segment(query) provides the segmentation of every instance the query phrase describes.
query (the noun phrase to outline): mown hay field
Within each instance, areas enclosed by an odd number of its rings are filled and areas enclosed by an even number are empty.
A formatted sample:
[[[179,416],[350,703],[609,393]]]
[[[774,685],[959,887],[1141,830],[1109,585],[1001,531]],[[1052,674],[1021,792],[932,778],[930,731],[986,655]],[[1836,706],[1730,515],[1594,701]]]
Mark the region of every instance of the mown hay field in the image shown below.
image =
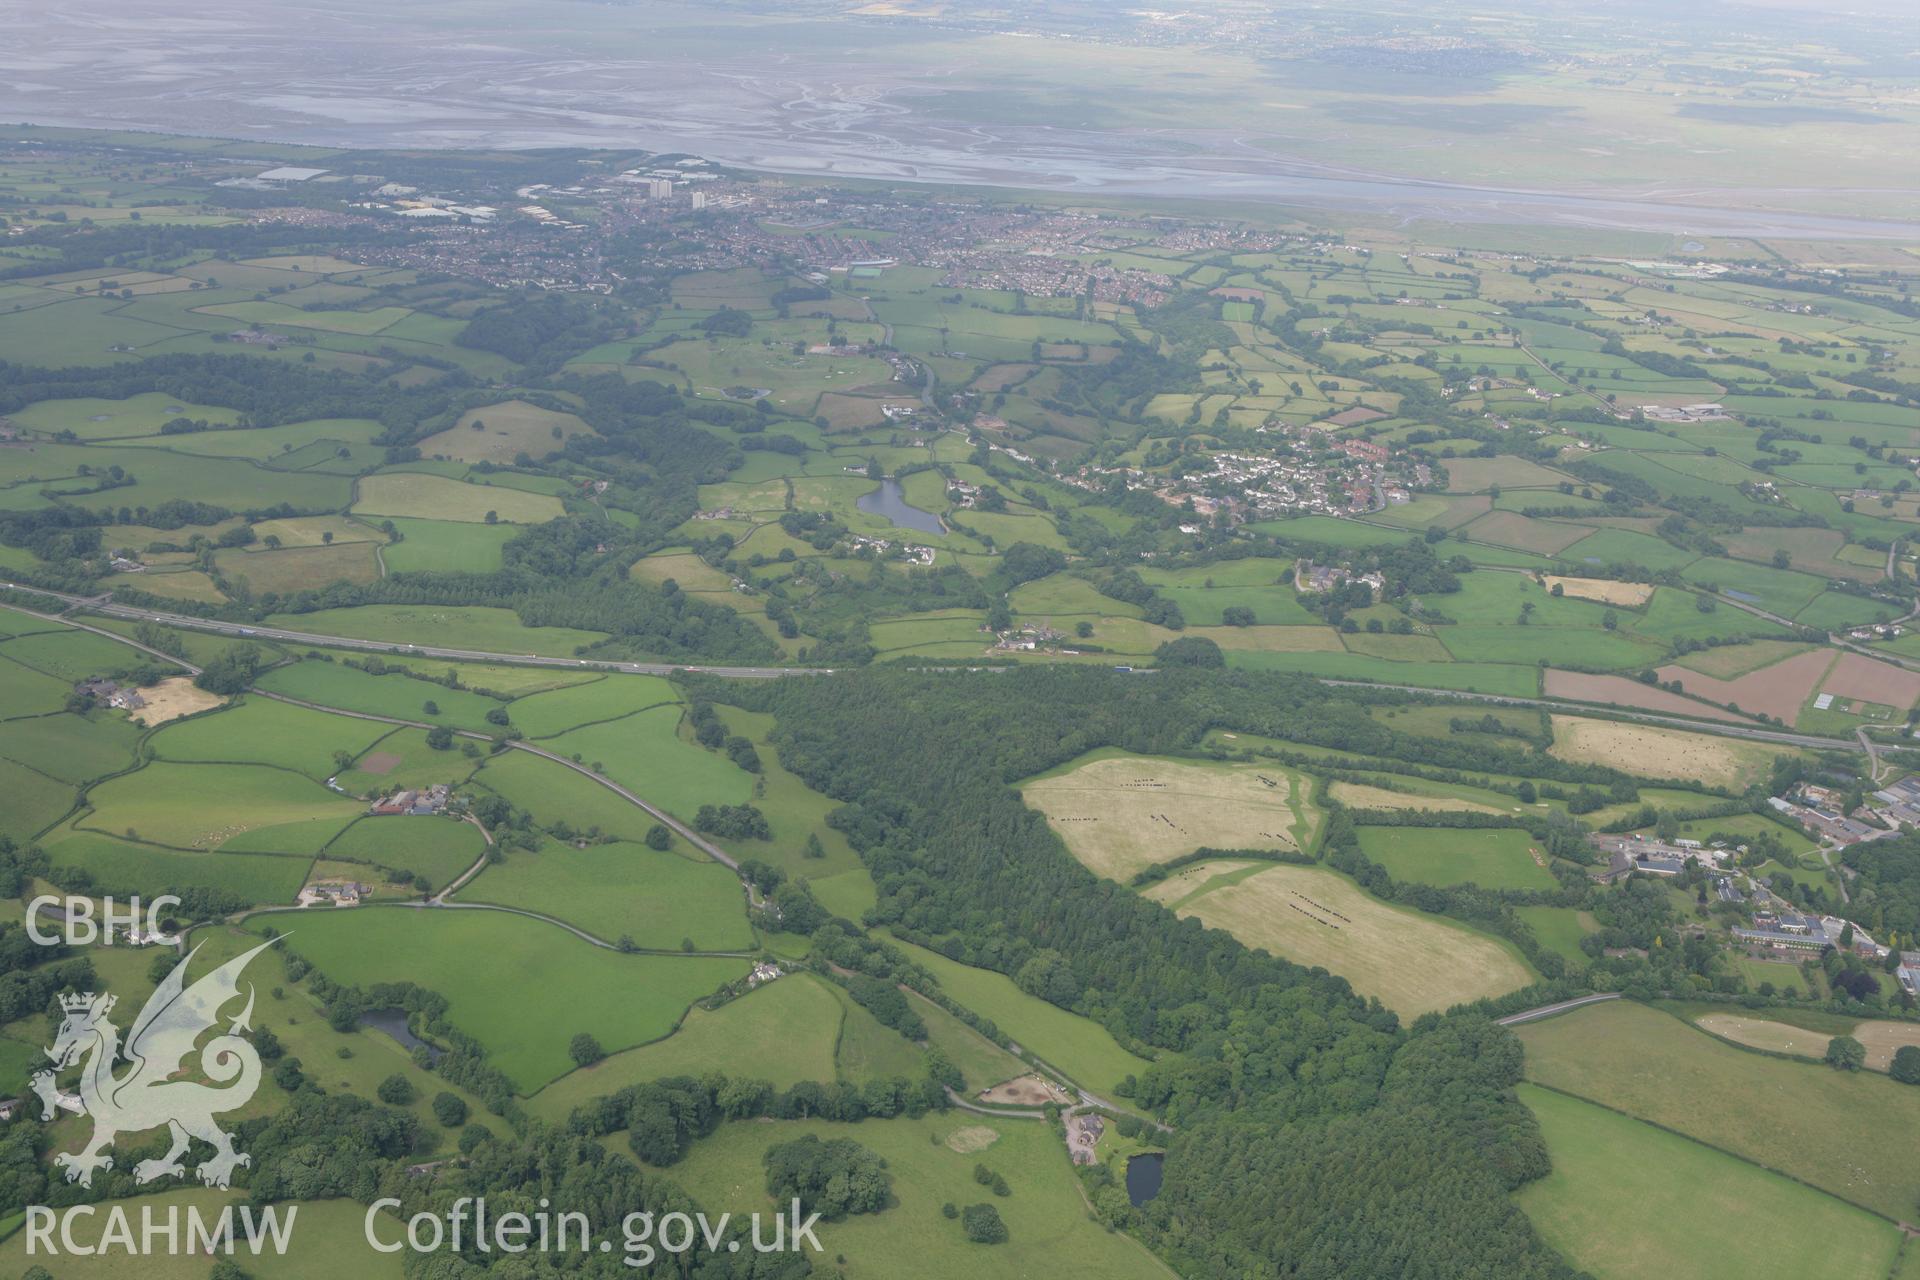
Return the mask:
[[[1770,1019],[1730,1013],[1711,1013],[1693,1019],[1697,1025],[1723,1038],[1756,1048],[1810,1058],[1822,1058],[1834,1033],[1810,1030]],[[1860,1022],[1846,1033],[1860,1041],[1867,1051],[1866,1064],[1871,1069],[1885,1071],[1890,1067],[1894,1053],[1903,1046],[1920,1046],[1920,1024],[1875,1019]],[[1787,977],[1797,976],[1788,970]]]
[[[1102,757],[1025,784],[1021,789],[1026,802],[1043,812],[1077,859],[1095,873],[1123,882],[1139,871],[1202,848],[1302,850],[1310,845],[1318,816],[1308,803],[1308,780],[1277,766],[1192,762],[1122,755]]]
[[[1772,760],[1785,752],[1782,748],[1650,726],[1556,715],[1552,717],[1554,740],[1549,754],[1571,762],[1600,764],[1648,777],[1684,779],[1738,789],[1767,778]]]
[[[1145,891],[1145,896],[1206,925],[1227,930],[1246,943],[1305,966],[1320,967],[1347,978],[1359,994],[1373,996],[1406,1018],[1517,989],[1532,980],[1532,974],[1509,945],[1450,921],[1380,902],[1340,873],[1321,868],[1220,859],[1184,868]]]

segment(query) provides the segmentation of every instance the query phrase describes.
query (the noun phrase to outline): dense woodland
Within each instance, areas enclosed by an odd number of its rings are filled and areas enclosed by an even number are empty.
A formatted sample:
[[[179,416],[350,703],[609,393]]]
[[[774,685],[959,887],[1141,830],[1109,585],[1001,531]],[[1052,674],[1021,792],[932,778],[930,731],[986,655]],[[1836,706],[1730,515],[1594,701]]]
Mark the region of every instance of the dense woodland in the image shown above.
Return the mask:
[[[1181,1051],[1179,1062],[1152,1068],[1134,1092],[1175,1124],[1162,1193],[1141,1212],[1140,1229],[1185,1275],[1350,1276],[1353,1257],[1384,1259],[1376,1273],[1550,1278],[1572,1273],[1536,1236],[1508,1193],[1548,1167],[1535,1122],[1509,1090],[1519,1075],[1519,1043],[1478,1014],[1423,1018],[1409,1030],[1389,1011],[1355,996],[1344,979],[1273,958],[1095,877],[1068,856],[1044,821],[1006,785],[1103,745],[1150,753],[1183,746],[1210,724],[1257,730],[1265,716],[1324,726],[1328,737],[1353,728],[1357,708],[1342,713],[1312,681],[1178,671],[1146,680],[1084,670],[1044,669],[996,677],[878,672],[837,681],[785,681],[731,695],[776,711],[782,763],[847,806],[834,817],[860,850],[881,891],[876,920],[962,960],[1012,973],[1050,954],[1047,997],[1096,1018],[1127,1042]],[[1368,1248],[1354,1251],[1360,1225]]]

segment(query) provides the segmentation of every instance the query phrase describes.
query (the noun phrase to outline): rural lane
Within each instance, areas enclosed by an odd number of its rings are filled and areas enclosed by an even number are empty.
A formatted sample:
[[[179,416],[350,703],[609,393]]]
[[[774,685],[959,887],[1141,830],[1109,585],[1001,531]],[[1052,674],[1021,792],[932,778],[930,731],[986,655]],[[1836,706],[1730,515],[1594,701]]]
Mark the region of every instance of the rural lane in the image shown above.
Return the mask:
[[[1599,993],[1538,1007],[1496,1019],[1497,1025],[1512,1026],[1540,1019],[1587,1005],[1621,998],[1620,993]]]
[[[592,780],[640,808],[704,853],[738,873],[738,860],[679,820],[604,776],[566,757],[533,745],[523,740],[505,739],[505,744],[508,749],[522,750],[559,764]],[[364,720],[429,730],[439,727],[432,723],[334,707],[255,688],[249,691],[262,697],[305,708]],[[453,730],[456,737],[481,742],[492,742],[496,740],[489,735],[467,730]]]

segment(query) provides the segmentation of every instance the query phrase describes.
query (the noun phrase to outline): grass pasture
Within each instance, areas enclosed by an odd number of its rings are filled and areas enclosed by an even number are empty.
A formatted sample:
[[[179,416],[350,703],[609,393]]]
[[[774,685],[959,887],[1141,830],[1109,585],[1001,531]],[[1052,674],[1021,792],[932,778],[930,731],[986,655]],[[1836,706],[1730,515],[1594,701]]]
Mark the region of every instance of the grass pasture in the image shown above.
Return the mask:
[[[391,472],[365,477],[358,482],[354,512],[358,514],[479,523],[485,523],[487,513],[492,512],[502,524],[538,524],[564,514],[561,502],[552,496],[499,485],[473,484],[443,476],[414,472]]]
[[[1506,944],[1450,921],[1378,901],[1338,872],[1315,867],[1223,860],[1186,866],[1143,892],[1145,896],[1210,927],[1226,929],[1243,942],[1305,966],[1322,968],[1347,978],[1357,992],[1374,997],[1406,1018],[1514,990],[1533,979],[1525,964]]]
[[[522,1092],[530,1092],[571,1069],[566,1047],[574,1034],[588,1031],[612,1052],[661,1038],[672,1031],[693,1001],[747,972],[747,961],[720,958],[623,955],[592,946],[548,923],[504,913],[475,911],[416,912],[397,908],[370,907],[322,914],[304,913],[296,920],[265,917],[280,928],[298,928],[295,949],[334,981],[369,986],[400,974],[448,998],[450,1020],[487,1046],[492,1063],[507,1073]]]
[[[959,963],[939,953],[896,939],[889,939],[912,960],[932,972],[947,996],[975,1014],[990,1019],[1009,1037],[1085,1087],[1097,1091],[1111,1090],[1125,1075],[1143,1072],[1149,1063],[1122,1047],[1103,1026],[1022,991],[1004,974]]]
[[[360,807],[305,777],[278,768],[246,764],[186,764],[157,760],[140,769],[94,786],[88,798],[94,810],[78,823],[85,829],[135,838],[184,850],[215,850],[231,844],[249,851],[313,855],[360,812]]]
[[[702,804],[740,804],[752,798],[753,777],[733,764],[723,753],[707,750],[680,736],[678,730],[683,708],[673,704],[568,731],[541,743],[545,748],[564,755],[578,755],[583,763],[687,821]]]
[[[77,797],[76,786],[9,759],[0,758],[0,794],[5,797],[6,804],[0,807],[0,832],[26,840],[65,816],[73,809]]]
[[[217,714],[202,716],[166,727],[151,737],[149,747],[159,759],[187,763],[233,762],[276,766],[322,781],[336,773],[335,752],[343,751],[356,756],[389,731],[376,723],[325,713],[254,695],[245,697]]]
[[[307,877],[309,859],[266,854],[210,853],[168,849],[63,825],[43,842],[52,866],[82,869],[92,877],[96,892],[124,895],[137,893],[150,898],[166,892],[195,888],[221,889],[260,905],[290,905]]]
[[[610,1055],[594,1066],[573,1070],[527,1099],[526,1110],[551,1123],[560,1123],[576,1107],[642,1081],[676,1075],[698,1075],[711,1071],[771,1082],[778,1089],[806,1080],[826,1082],[835,1078],[835,1048],[844,1011],[839,993],[823,978],[800,973],[758,988],[712,1011],[693,1008],[672,1036]]]
[[[458,750],[437,750],[427,744],[427,730],[400,727],[387,734],[361,754],[349,768],[336,775],[337,788],[349,795],[370,798],[405,788],[420,788],[440,784],[457,785],[469,776],[478,765]],[[423,712],[421,718],[430,723],[439,718]]]
[[[519,532],[517,526],[505,523],[492,525],[460,521],[401,518],[391,520],[402,539],[381,549],[381,557],[390,572],[494,572],[502,567],[502,547]]]
[[[700,950],[750,949],[755,939],[746,919],[744,893],[737,875],[719,863],[624,842],[591,845],[582,849],[550,841],[541,852],[512,851],[460,891],[460,900],[518,907],[562,919],[609,942],[630,936],[641,948],[672,950],[688,939]]]
[[[1554,951],[1573,964],[1584,967],[1588,959],[1578,946],[1582,938],[1599,928],[1591,913],[1563,907],[1524,906],[1513,908],[1515,914],[1530,927],[1540,944]]]
[[[1310,846],[1318,815],[1309,807],[1307,779],[1275,766],[1190,762],[1125,755],[1105,755],[1025,783],[1020,789],[1027,802],[1045,814],[1074,856],[1095,873],[1124,882],[1139,871],[1201,848],[1234,849],[1265,848],[1300,851]]]
[[[96,674],[109,674],[159,662],[148,655],[96,633],[64,628],[60,630],[34,633],[0,641],[0,655],[68,684]]]
[[[575,415],[542,408],[520,400],[510,400],[467,411],[456,425],[418,442],[422,456],[474,463],[485,461],[503,465],[510,464],[523,452],[536,459],[561,449],[568,437],[596,434]]]
[[[362,816],[325,847],[324,856],[329,860],[362,861],[424,877],[436,891],[474,865],[485,847],[485,839],[472,823],[422,815]]]
[[[1517,1200],[1542,1236],[1598,1280],[1649,1280],[1653,1277],[1684,1276],[1694,1280],[1745,1280],[1749,1277],[1799,1275],[1887,1276],[1902,1243],[1896,1226],[1767,1170],[1604,1108],[1533,1085],[1522,1085],[1518,1093],[1540,1124],[1552,1158],[1553,1172],[1521,1189]],[[1650,1204],[1687,1205],[1686,1213],[1646,1213]]]
[[[451,636],[474,648],[499,653],[570,657],[577,648],[607,639],[603,633],[568,628],[523,626],[512,609],[484,606],[369,605],[272,616],[269,624],[306,634],[380,640],[398,647],[410,644],[443,642]],[[436,675],[446,668],[443,663],[431,662],[430,669]],[[498,683],[476,679],[475,683]]]
[[[131,765],[140,730],[130,721],[98,710],[82,715],[67,713],[8,721],[0,731],[0,755],[66,783],[80,783]]]
[[[1026,1120],[999,1120],[961,1113],[934,1113],[918,1119],[869,1120],[853,1126],[815,1120],[724,1124],[672,1169],[672,1178],[709,1212],[770,1212],[763,1159],[767,1147],[806,1135],[851,1139],[879,1154],[887,1163],[897,1204],[880,1214],[852,1216],[817,1229],[826,1255],[847,1260],[835,1269],[850,1280],[893,1280],[897,1277],[990,1275],[1007,1280],[1165,1280],[1165,1265],[1127,1235],[1103,1229],[1086,1210],[1079,1185],[1059,1141],[1047,1125]],[[987,1198],[973,1179],[973,1168],[984,1160],[1009,1181],[1013,1195],[992,1200],[1007,1226],[1008,1241],[988,1249],[966,1242],[958,1223],[943,1218],[941,1203],[970,1204]]]
[[[483,731],[493,728],[485,721],[485,713],[503,704],[469,690],[451,690],[392,671],[377,677],[337,662],[306,660],[269,670],[256,683],[259,689],[340,709],[450,725],[455,728]],[[425,704],[431,700],[439,709],[437,716],[425,712]]]
[[[583,725],[616,719],[645,709],[680,701],[677,689],[663,677],[624,675],[605,676],[572,686],[528,695],[517,700],[508,708],[512,723],[531,739],[548,738]]]
[[[1386,868],[1395,879],[1442,886],[1469,883],[1488,889],[1555,889],[1558,883],[1546,867],[1546,858],[1528,832],[1508,829],[1392,827],[1359,827],[1360,848],[1370,860]]]
[[[1906,1220],[1920,1188],[1920,1170],[1907,1155],[1920,1139],[1920,1118],[1905,1087],[1877,1073],[1849,1073],[1753,1053],[1722,1042],[1675,1016],[1627,1000],[1593,1006],[1519,1028],[1528,1079],[1652,1122],[1796,1178],[1889,1218]]]
[[[226,550],[216,553],[214,562],[220,576],[234,583],[243,582],[255,595],[288,594],[322,587],[338,582],[364,584],[377,581],[381,575],[375,545],[370,541],[318,546]]]
[[[1812,1030],[1764,1017],[1714,1011],[1694,1018],[1695,1023],[1718,1037],[1767,1051],[1817,1059],[1824,1057],[1830,1038],[1842,1032]],[[1920,1025],[1890,1020],[1872,1019],[1860,1022],[1844,1033],[1859,1039],[1867,1051],[1867,1067],[1877,1071],[1887,1071],[1897,1050],[1904,1046],[1920,1046]]]
[[[564,819],[576,829],[593,835],[604,834],[634,841],[642,840],[655,819],[607,788],[577,772],[524,751],[507,751],[488,759],[474,780],[476,785],[483,786],[533,815],[543,825]]]

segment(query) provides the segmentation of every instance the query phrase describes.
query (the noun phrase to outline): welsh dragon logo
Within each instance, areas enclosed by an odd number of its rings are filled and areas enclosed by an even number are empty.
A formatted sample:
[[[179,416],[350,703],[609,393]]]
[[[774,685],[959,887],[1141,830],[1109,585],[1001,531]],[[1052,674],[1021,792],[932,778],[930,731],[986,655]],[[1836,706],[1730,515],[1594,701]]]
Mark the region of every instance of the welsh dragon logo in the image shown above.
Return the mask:
[[[251,1164],[250,1157],[233,1149],[232,1136],[215,1124],[214,1115],[244,1106],[258,1088],[262,1068],[256,1049],[240,1033],[248,1029],[255,996],[249,984],[244,1008],[225,1030],[197,1048],[200,1075],[213,1084],[179,1078],[203,1033],[216,1027],[221,1009],[239,996],[238,976],[254,956],[272,944],[270,940],[217,968],[188,987],[184,978],[198,947],[171,970],[142,1009],[122,1048],[119,1031],[107,1017],[116,1002],[112,995],[89,993],[61,997],[64,1020],[52,1047],[44,1051],[55,1065],[34,1075],[33,1088],[44,1104],[43,1120],[52,1118],[57,1108],[79,1111],[95,1120],[93,1135],[80,1151],[54,1156],[68,1181],[90,1187],[95,1171],[112,1168],[115,1138],[164,1126],[171,1130],[171,1146],[162,1158],[141,1160],[134,1168],[136,1183],[187,1173],[181,1159],[195,1137],[214,1147],[214,1154],[194,1171],[210,1187],[228,1188],[235,1167]],[[57,1090],[55,1073],[82,1062],[77,1098]],[[132,1065],[124,1074],[115,1074],[122,1062]]]

